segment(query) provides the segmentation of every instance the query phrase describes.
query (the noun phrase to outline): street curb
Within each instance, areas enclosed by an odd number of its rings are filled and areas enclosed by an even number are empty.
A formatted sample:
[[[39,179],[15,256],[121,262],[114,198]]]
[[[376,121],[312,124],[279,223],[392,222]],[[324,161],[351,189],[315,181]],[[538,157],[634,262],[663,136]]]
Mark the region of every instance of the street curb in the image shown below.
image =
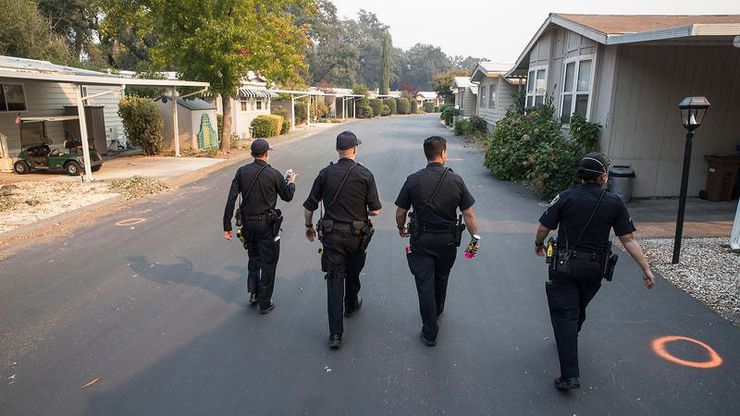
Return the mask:
[[[126,202],[121,196],[111,198],[82,207],[72,211],[62,213],[16,229],[0,234],[0,261],[16,252],[33,244],[47,242],[52,239],[70,233],[103,216],[117,212],[127,207],[150,200],[155,197],[163,194],[157,194]],[[202,168],[163,181],[171,187],[166,193],[201,179],[219,171],[251,159],[251,155],[248,153]],[[313,130],[309,127],[305,130],[301,130],[291,137],[290,132],[286,138],[276,140],[272,145],[274,148],[282,147],[295,142],[330,130],[337,127],[348,125],[363,121],[358,119],[339,123],[334,123],[324,128]]]

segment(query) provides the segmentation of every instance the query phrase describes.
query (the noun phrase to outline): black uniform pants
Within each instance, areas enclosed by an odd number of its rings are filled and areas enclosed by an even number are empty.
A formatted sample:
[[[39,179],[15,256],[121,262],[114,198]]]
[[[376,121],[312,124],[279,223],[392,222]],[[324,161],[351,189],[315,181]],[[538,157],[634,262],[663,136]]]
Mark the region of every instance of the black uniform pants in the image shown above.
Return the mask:
[[[446,234],[422,233],[411,237],[411,252],[407,254],[410,271],[414,276],[418,294],[420,312],[423,324],[422,329],[423,336],[430,340],[436,340],[438,332],[437,318],[444,308],[449,276],[451,269],[454,264],[457,250],[452,233]]]
[[[327,296],[327,303],[330,335],[339,335],[343,334],[343,317],[344,311],[351,312],[358,306],[358,294],[361,288],[360,275],[365,263],[366,253],[360,250],[362,237],[354,236],[349,233],[333,232],[323,236],[323,251],[321,260],[322,271],[326,272]]]
[[[266,221],[245,221],[242,230],[247,240],[247,250],[249,259],[248,266],[248,287],[253,294],[256,291],[261,310],[269,307],[273,294],[276,270],[280,251],[280,241],[274,241],[274,237],[271,228]]]
[[[579,377],[578,352],[578,335],[586,318],[586,307],[601,287],[602,271],[601,264],[594,261],[578,259],[573,259],[572,273],[565,274],[549,271],[550,282],[546,283],[546,291],[552,325],[557,346],[562,378]]]

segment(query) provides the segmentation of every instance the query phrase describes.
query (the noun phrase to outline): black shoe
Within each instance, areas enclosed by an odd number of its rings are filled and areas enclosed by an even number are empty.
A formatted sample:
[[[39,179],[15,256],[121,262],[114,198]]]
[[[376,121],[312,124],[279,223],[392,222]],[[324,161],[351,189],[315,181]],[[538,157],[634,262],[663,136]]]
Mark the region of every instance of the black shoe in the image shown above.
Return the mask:
[[[435,346],[436,344],[436,340],[431,340],[425,337],[423,333],[424,332],[420,333],[420,337],[422,341],[426,346],[431,347]]]
[[[250,297],[249,302],[251,305],[254,305],[258,303],[257,294],[255,293],[251,293]]]
[[[328,344],[330,349],[337,349],[341,348],[342,339],[341,335],[332,335],[331,334],[330,339]]]
[[[444,308],[440,309],[438,309],[437,312],[437,316],[438,318],[443,314],[444,310]]]
[[[362,306],[362,298],[359,296],[356,304],[354,308],[350,311],[345,311],[344,316],[345,318],[349,318],[354,317],[358,313]]]
[[[274,310],[275,308],[275,304],[271,301],[270,300],[270,305],[266,308],[260,308],[260,314],[267,314]]]
[[[554,380],[554,384],[555,388],[561,391],[565,391],[573,389],[577,389],[581,387],[577,377],[567,378],[560,377]]]

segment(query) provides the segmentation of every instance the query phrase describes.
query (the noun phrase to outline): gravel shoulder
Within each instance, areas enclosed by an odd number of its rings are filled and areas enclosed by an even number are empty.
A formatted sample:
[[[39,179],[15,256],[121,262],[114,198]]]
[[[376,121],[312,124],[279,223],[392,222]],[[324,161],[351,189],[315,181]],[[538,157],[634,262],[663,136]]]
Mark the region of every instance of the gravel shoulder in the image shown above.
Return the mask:
[[[728,319],[740,327],[740,253],[734,252],[730,249],[726,238],[697,238],[684,240],[682,244],[681,261],[677,266],[671,263],[673,244],[673,239],[644,239],[640,242],[652,267],[666,279],[689,294],[702,302],[715,312]]]

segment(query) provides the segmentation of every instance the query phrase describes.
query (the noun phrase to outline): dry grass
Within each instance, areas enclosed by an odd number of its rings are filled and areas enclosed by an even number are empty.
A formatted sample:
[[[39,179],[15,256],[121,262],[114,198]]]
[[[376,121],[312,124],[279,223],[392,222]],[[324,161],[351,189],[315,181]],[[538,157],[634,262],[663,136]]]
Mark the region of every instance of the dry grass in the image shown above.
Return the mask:
[[[137,175],[129,178],[111,180],[109,187],[110,191],[120,194],[125,200],[135,200],[150,195],[158,194],[169,189],[169,186],[165,183],[157,178],[147,177]]]

